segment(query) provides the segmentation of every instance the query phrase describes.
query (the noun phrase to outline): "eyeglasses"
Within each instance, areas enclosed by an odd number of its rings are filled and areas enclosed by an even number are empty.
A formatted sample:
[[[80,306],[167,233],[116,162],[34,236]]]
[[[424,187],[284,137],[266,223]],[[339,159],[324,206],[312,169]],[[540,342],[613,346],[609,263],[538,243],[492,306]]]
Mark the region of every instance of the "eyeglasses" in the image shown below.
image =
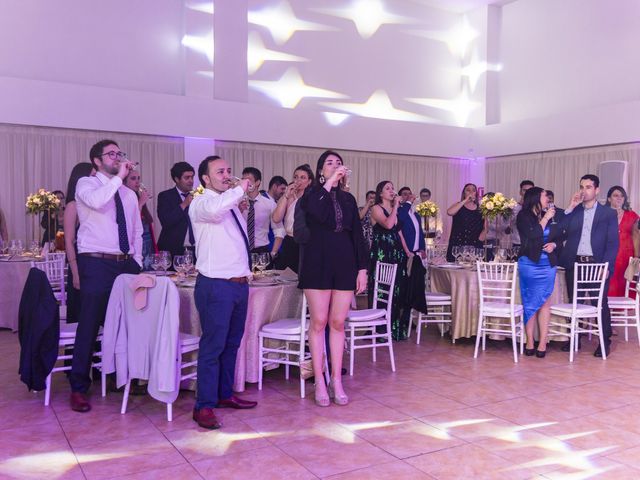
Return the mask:
[[[127,158],[127,154],[123,152],[121,152],[109,151],[100,155],[101,157],[107,155],[108,155],[110,159],[115,160],[116,158],[119,160],[124,160]]]

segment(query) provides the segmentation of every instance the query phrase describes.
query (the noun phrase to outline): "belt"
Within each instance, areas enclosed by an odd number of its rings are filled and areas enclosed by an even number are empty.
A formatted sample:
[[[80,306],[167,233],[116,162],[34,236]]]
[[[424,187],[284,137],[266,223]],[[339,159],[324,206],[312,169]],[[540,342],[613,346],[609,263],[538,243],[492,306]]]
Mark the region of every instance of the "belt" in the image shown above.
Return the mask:
[[[248,283],[248,281],[247,277],[233,277],[226,280],[236,283],[244,284]]]
[[[88,257],[99,258],[118,261],[118,262],[127,260],[133,258],[133,256],[129,254],[119,254],[97,253],[80,253],[79,255]]]
[[[577,255],[575,261],[579,263],[593,263],[596,261],[595,260],[594,256],[582,255]]]

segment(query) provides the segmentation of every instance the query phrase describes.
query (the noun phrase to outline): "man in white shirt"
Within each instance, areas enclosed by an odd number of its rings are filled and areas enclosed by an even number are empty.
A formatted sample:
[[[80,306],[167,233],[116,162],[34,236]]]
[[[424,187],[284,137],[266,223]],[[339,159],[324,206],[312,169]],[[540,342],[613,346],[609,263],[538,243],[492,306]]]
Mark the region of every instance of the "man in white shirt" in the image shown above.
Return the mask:
[[[262,177],[259,169],[252,167],[245,167],[242,173],[242,178],[249,180],[248,190],[246,196],[246,207],[243,211],[243,215],[247,223],[247,231],[249,246],[251,253],[270,253],[273,257],[278,252],[282,243],[285,233],[284,227],[282,222],[277,223],[273,222],[271,218],[277,202],[261,194],[259,189]],[[270,228],[274,236],[274,244],[270,246],[269,236]]]
[[[197,398],[192,417],[202,428],[217,429],[221,426],[214,412],[214,407],[243,409],[256,407],[257,403],[243,400],[233,395],[233,385],[237,352],[244,332],[249,292],[248,279],[251,261],[245,221],[237,206],[248,189],[249,179],[242,179],[237,186],[232,186],[231,169],[226,161],[217,156],[210,156],[203,160],[198,169],[198,176],[205,189],[204,193],[195,197],[190,206],[189,214],[193,226],[196,246],[198,276],[194,293],[195,301],[199,314],[202,330],[198,353],[197,382]]]
[[[89,376],[94,346],[99,329],[104,320],[110,293],[116,277],[124,273],[138,274],[142,263],[142,226],[137,197],[132,190],[123,185],[123,180],[134,166],[113,140],[102,140],[92,147],[88,156],[97,172],[96,176],[81,178],[77,183],[75,196],[80,226],[77,233],[78,261],[81,305],[73,353],[72,367],[69,377],[71,392],[70,404],[73,411],[86,412],[91,409],[87,394],[91,381]]]

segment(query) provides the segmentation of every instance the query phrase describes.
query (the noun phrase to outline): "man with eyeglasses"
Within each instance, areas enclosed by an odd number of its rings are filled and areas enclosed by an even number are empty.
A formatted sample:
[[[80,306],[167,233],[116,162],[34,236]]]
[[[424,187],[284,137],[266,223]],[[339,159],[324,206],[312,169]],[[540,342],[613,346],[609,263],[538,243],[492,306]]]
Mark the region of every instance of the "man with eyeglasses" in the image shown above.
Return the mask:
[[[195,169],[187,162],[178,162],[171,167],[170,175],[176,186],[162,192],[158,196],[157,212],[162,228],[158,241],[158,249],[168,251],[174,256],[184,254],[185,248],[195,251],[195,240],[192,225],[189,216],[189,207],[193,199],[192,191],[194,184]]]
[[[71,388],[70,406],[73,411],[88,412],[91,408],[87,393],[91,383],[90,372],[93,350],[99,328],[104,322],[109,297],[116,277],[123,273],[138,274],[142,263],[142,226],[137,197],[132,190],[123,185],[123,180],[134,166],[113,140],[102,140],[92,147],[89,154],[91,162],[98,173],[94,176],[81,178],[77,183],[75,197],[80,225],[77,234],[78,262],[81,304],[73,353],[72,367],[69,377]]]

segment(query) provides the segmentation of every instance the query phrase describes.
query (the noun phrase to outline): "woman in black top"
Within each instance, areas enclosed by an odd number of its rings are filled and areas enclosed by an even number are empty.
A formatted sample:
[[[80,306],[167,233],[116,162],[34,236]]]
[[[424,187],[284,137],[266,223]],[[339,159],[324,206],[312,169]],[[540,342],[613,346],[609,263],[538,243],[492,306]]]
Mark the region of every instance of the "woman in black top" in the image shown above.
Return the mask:
[[[481,249],[485,234],[483,218],[478,206],[478,201],[477,188],[475,184],[469,183],[464,186],[461,196],[461,200],[452,205],[447,211],[448,215],[453,217],[453,223],[447,251],[447,261],[453,262],[454,258],[452,254],[452,250],[454,246],[473,246]]]
[[[303,289],[309,304],[311,319],[309,330],[309,343],[316,382],[315,401],[320,406],[329,406],[330,398],[323,380],[324,331],[328,322],[330,328],[330,347],[332,376],[329,388],[335,395],[334,400],[337,404],[345,405],[349,402],[341,383],[342,358],[344,347],[344,323],[350,307],[354,291],[361,293],[366,289],[367,248],[364,240],[355,197],[343,190],[346,169],[339,154],[327,150],[318,159],[315,182],[302,198],[300,207],[304,210],[307,227],[310,232],[309,241],[301,246],[302,261],[299,277],[299,288]]]

